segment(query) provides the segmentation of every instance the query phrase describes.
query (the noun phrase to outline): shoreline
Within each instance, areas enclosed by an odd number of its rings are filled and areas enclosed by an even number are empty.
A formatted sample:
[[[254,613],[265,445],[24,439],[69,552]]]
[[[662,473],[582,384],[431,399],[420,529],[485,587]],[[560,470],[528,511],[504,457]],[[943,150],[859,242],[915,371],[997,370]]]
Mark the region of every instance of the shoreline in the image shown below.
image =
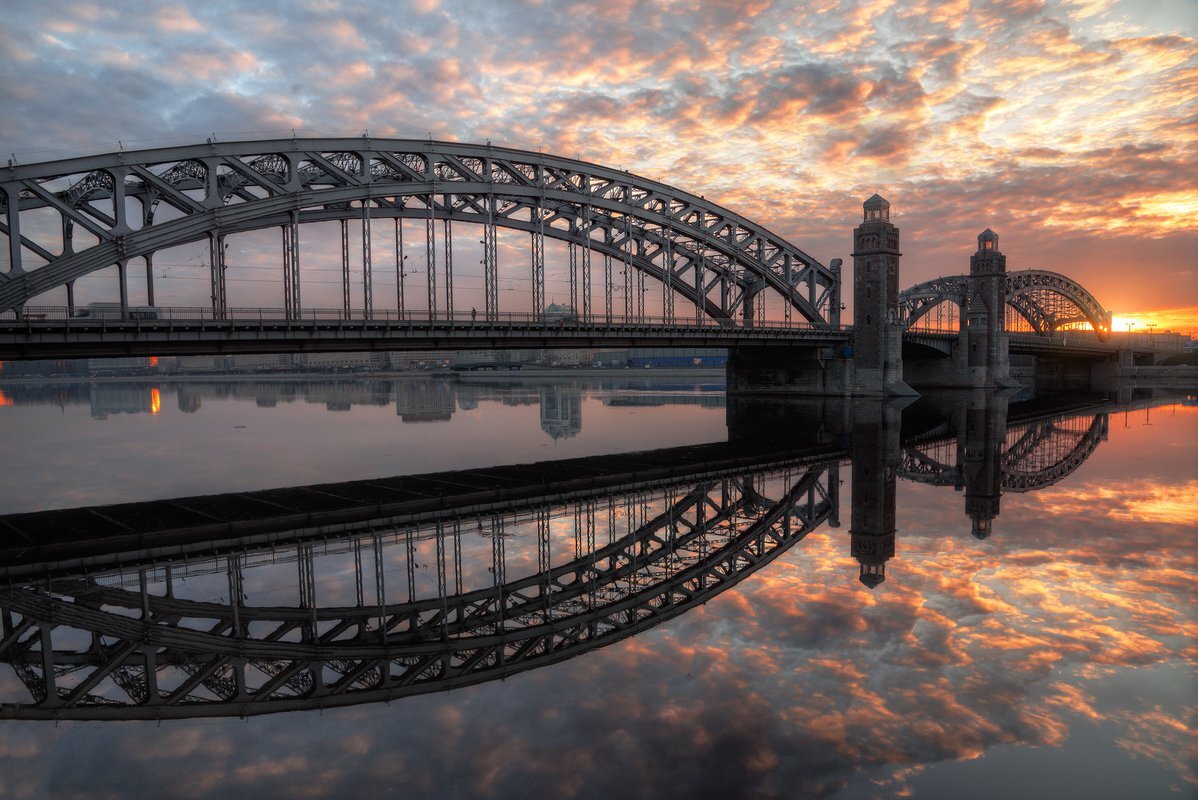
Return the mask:
[[[287,372],[176,374],[165,373],[142,375],[52,376],[0,378],[0,386],[81,383],[181,383],[220,380],[234,382],[261,382],[355,380],[425,380],[438,378],[453,381],[475,381],[480,382],[559,378],[576,378],[693,377],[705,379],[724,378],[724,368],[694,368],[622,369],[581,368],[577,369],[542,369],[458,371],[450,369],[343,373],[309,372]]]

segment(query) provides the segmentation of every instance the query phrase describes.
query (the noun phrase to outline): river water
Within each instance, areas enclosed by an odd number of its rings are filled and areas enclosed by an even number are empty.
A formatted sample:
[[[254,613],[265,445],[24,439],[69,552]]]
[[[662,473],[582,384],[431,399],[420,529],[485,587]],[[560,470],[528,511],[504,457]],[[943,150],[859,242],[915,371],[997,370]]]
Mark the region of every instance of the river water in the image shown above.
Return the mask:
[[[1134,401],[957,394],[910,404],[728,404],[719,375],[479,376],[354,380],[262,379],[0,385],[1,522],[6,579],[0,673],[0,797],[260,797],[264,796],[611,797],[1193,797],[1198,791],[1198,620],[1195,613],[1198,405],[1184,397],[1137,397]],[[139,528],[205,531],[298,512],[308,533],[223,539],[219,548],[182,536],[148,541]],[[366,493],[378,511],[369,525],[343,510]],[[50,702],[39,630],[46,631],[56,656]],[[156,653],[158,701],[147,699],[146,651]],[[73,549],[102,527],[116,544],[85,552]],[[145,626],[183,632],[179,639],[147,637]],[[91,513],[85,526],[75,508],[133,503]],[[239,627],[245,640],[221,649]]]

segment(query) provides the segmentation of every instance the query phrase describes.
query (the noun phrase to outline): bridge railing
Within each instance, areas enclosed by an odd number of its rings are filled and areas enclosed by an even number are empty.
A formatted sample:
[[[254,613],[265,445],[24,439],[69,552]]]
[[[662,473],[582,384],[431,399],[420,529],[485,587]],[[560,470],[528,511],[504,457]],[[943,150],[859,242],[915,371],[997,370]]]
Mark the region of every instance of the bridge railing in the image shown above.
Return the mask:
[[[41,306],[0,312],[0,322],[29,324],[54,323],[54,328],[102,328],[110,324],[114,327],[127,328],[131,322],[153,327],[159,324],[232,323],[292,324],[351,323],[355,325],[408,326],[442,326],[455,328],[488,327],[532,327],[554,329],[638,328],[715,329],[817,330],[809,321],[754,320],[746,324],[743,320],[721,320],[708,317],[668,317],[647,315],[630,319],[619,315],[593,314],[586,320],[581,315],[551,311],[539,314],[528,312],[501,312],[487,316],[476,311],[430,312],[424,309],[407,311],[381,310],[365,313],[362,309],[324,308],[307,308],[289,317],[283,308],[239,307],[216,310],[208,307],[130,306],[124,310],[107,304],[100,308],[84,306]]]
[[[926,317],[922,317],[913,324],[904,328],[907,332],[918,333],[955,334],[960,332],[961,326],[954,322],[933,321]]]

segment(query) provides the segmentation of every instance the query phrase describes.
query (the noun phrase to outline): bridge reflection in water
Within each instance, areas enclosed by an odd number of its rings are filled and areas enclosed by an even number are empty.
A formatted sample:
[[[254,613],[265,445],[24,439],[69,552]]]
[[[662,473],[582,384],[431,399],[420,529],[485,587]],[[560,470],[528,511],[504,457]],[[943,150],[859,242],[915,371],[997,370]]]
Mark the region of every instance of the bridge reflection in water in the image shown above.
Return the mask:
[[[988,534],[1003,491],[1028,491],[1052,484],[1078,467],[1105,436],[1108,407],[1010,410],[1005,399],[981,392],[947,406],[910,415],[906,440],[900,436],[898,406],[859,406],[810,440],[766,453],[738,442],[549,464],[395,479],[392,502],[342,502],[367,483],[314,487],[295,508],[277,508],[212,537],[212,526],[179,524],[183,500],[0,518],[9,535],[0,545],[1,659],[16,672],[27,696],[1,699],[0,719],[144,719],[248,715],[374,702],[479,683],[566,659],[639,633],[711,599],[777,558],[821,526],[838,527],[841,465],[851,459],[853,480],[851,547],[863,583],[873,588],[885,579],[885,562],[895,554],[895,480],[901,478],[962,488],[975,535]],[[98,538],[68,529],[87,513],[121,522],[120,533]],[[225,497],[242,509],[250,494]],[[310,505],[321,494],[331,505],[323,510]],[[39,530],[49,541],[31,547]]]

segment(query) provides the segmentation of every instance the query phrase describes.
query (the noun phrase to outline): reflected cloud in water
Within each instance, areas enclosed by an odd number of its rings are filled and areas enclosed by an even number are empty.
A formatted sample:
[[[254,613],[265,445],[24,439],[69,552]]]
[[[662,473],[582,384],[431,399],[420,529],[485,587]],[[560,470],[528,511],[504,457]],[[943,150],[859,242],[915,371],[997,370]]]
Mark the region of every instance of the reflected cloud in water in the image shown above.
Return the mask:
[[[1198,658],[1191,514],[1182,499],[1195,485],[1190,453],[1168,445],[1197,439],[1198,412],[1182,408],[1150,427],[1127,431],[1112,423],[1086,457],[1043,487],[1003,488],[1002,456],[1033,430],[1055,430],[1075,446],[1097,415],[1049,416],[1047,429],[1012,408],[980,454],[971,448],[968,412],[960,431],[944,432],[961,467],[944,485],[906,481],[898,468],[911,453],[929,454],[932,437],[895,435],[883,409],[846,430],[844,458],[817,467],[821,498],[851,500],[849,530],[831,526],[831,513],[768,564],[678,616],[579,658],[444,693],[413,696],[391,703],[235,720],[182,720],[114,726],[68,723],[57,729],[11,719],[0,724],[12,785],[66,796],[130,792],[149,786],[171,787],[181,796],[284,794],[323,796],[391,788],[405,793],[487,797],[520,796],[809,796],[828,797],[951,796],[971,776],[979,798],[1022,788],[1027,796],[1148,796],[1195,791],[1194,661]],[[462,522],[466,589],[493,581],[500,549],[508,582],[537,575],[542,540],[557,565],[601,550],[613,525],[621,536],[647,525],[682,536],[697,523],[682,484],[559,505],[551,520],[509,517],[507,538]],[[769,514],[752,496],[774,499],[805,472],[762,468],[729,472],[747,505],[727,504],[723,485],[706,493],[712,512],[724,507],[725,531],[746,530]],[[329,560],[315,587],[316,596],[354,605],[357,588],[352,547]],[[452,540],[424,541],[415,560],[442,568],[419,570],[427,598],[455,580]],[[894,556],[881,559],[885,581],[863,582],[858,538],[890,538]],[[229,596],[229,578],[217,557],[213,571],[188,577],[188,592],[206,601]],[[244,587],[250,596],[268,596],[286,572],[295,588],[296,561],[254,579],[247,554]],[[386,559],[388,584],[406,592],[408,542],[400,537]],[[1147,453],[1157,459],[1152,479],[1113,485],[1109,479]],[[9,671],[2,684],[6,697],[25,688]],[[977,539],[977,516],[991,513],[988,537]],[[989,430],[1004,415],[983,404]],[[672,507],[687,524],[661,526]],[[685,569],[665,555],[653,570]],[[305,589],[290,588],[288,603],[302,600]]]

